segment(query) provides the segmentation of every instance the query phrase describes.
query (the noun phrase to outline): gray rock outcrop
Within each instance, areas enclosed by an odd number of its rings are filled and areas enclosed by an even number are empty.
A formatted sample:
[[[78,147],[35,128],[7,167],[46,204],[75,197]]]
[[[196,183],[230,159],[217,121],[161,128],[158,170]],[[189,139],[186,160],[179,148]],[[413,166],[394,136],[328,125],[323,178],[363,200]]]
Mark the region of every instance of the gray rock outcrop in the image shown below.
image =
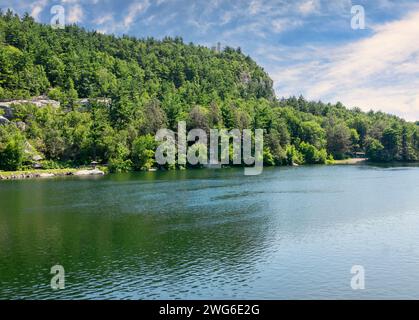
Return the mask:
[[[6,118],[2,116],[0,116],[0,124],[8,124],[10,121]]]
[[[40,97],[35,97],[31,99],[23,99],[9,100],[5,100],[0,102],[0,109],[2,109],[4,113],[4,117],[8,119],[13,119],[14,115],[13,110],[13,105],[30,104],[32,104],[40,108],[44,107],[49,105],[55,108],[61,107],[60,106],[60,102],[47,98],[49,97],[43,96],[38,96]]]

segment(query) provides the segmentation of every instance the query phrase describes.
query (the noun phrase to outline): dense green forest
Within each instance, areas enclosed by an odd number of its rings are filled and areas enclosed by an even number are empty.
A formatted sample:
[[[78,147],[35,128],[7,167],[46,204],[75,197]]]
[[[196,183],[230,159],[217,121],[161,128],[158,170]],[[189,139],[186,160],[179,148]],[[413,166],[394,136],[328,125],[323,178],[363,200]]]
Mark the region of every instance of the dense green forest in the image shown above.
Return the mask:
[[[271,80],[266,72],[240,50],[227,47],[220,52],[201,46],[184,43],[181,38],[141,39],[126,36],[120,37],[87,31],[74,25],[59,30],[37,23],[28,14],[21,18],[9,11],[0,15],[0,101],[11,99],[23,99],[43,95],[60,102],[60,107],[38,107],[30,103],[13,105],[13,115],[0,126],[0,170],[15,170],[30,167],[33,163],[33,153],[42,156],[44,169],[87,164],[93,160],[108,164],[111,171],[141,170],[155,166],[154,155],[156,144],[153,136],[158,129],[165,127],[176,130],[178,121],[186,121],[188,128],[264,128],[264,161],[266,165],[322,164],[334,159],[343,159],[357,152],[365,152],[372,161],[415,161],[419,159],[419,125],[381,112],[362,112],[359,108],[347,109],[341,104],[330,104],[306,101],[303,97],[278,100],[274,94]],[[80,103],[82,98],[89,98],[88,103]]]

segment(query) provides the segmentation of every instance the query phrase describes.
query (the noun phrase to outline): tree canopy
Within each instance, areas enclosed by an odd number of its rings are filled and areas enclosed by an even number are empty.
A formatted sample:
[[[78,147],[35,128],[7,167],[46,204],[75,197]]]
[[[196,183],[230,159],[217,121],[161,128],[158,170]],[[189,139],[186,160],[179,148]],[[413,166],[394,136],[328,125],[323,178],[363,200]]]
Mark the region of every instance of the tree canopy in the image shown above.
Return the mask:
[[[306,101],[303,97],[277,100],[274,95],[272,81],[266,72],[239,49],[227,47],[220,52],[198,45],[184,43],[181,38],[139,39],[127,36],[118,37],[85,30],[75,25],[67,26],[63,29],[54,29],[47,25],[37,23],[28,15],[20,17],[9,11],[0,15],[0,99],[23,99],[43,95],[60,102],[60,107],[37,107],[31,104],[21,104],[13,106],[14,111],[9,123],[0,125],[0,170],[16,170],[32,164],[27,154],[28,145],[44,157],[44,167],[86,164],[93,160],[108,164],[113,171],[140,170],[154,166],[153,157],[156,146],[151,137],[161,128],[176,129],[178,121],[186,121],[188,128],[264,129],[264,160],[267,165],[287,165],[295,163],[326,163],[330,158],[341,159],[363,151],[374,161],[417,161],[419,156],[419,125],[381,112],[363,112],[358,108],[348,109],[340,103],[332,104]],[[88,103],[80,103],[80,99],[89,99]]]

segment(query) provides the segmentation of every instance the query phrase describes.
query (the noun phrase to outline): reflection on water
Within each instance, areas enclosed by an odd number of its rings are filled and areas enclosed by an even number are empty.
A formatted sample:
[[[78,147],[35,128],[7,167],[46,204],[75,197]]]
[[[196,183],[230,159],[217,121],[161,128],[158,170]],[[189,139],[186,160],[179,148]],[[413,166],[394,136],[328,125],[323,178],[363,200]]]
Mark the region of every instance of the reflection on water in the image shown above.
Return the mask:
[[[419,167],[342,166],[330,167],[309,167],[265,169],[262,175],[253,177],[243,176],[243,170],[196,170],[109,175],[98,179],[68,178],[48,180],[6,181],[0,183],[0,298],[67,298],[195,299],[250,298],[260,299],[317,298],[419,298],[419,248]],[[55,293],[50,287],[50,267],[56,264],[62,264],[66,271],[66,289]],[[366,268],[366,291],[353,291],[350,286],[350,269],[357,263]]]

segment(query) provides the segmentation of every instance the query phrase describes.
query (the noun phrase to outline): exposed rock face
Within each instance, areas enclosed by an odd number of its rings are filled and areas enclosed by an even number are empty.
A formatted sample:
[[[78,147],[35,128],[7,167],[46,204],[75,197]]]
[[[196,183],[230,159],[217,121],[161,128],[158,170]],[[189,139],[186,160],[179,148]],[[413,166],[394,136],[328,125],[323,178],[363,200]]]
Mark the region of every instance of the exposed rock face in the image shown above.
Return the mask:
[[[50,105],[56,108],[60,107],[60,102],[48,98],[48,97],[44,96],[40,96],[27,100],[24,99],[20,100],[9,100],[0,102],[0,109],[3,109],[4,113],[4,117],[10,120],[11,119],[13,118],[13,105],[25,104],[27,103],[32,104],[40,108],[45,106]]]
[[[4,113],[4,117],[9,120],[11,120],[14,118],[14,114],[13,105],[27,104],[32,104],[40,108],[44,107],[49,105],[55,108],[60,108],[60,102],[50,99],[45,96],[38,96],[28,100],[24,99],[10,100],[6,100],[0,101],[0,109],[2,109]],[[87,108],[92,101],[102,104],[106,105],[110,105],[112,101],[110,98],[98,98],[90,99],[84,98],[78,100],[76,104],[79,104],[81,108]]]
[[[79,105],[80,111],[87,111],[88,107],[92,105],[90,104],[93,102],[104,105],[109,106],[111,103],[112,102],[110,98],[89,98],[91,99],[86,98],[82,98],[82,99],[77,100],[77,104]]]
[[[10,121],[6,118],[2,116],[0,116],[0,124],[8,124]]]
[[[13,117],[13,112],[12,108],[3,102],[0,102],[0,109],[3,110],[4,115],[3,116],[8,119],[12,119]]]
[[[19,130],[24,131],[26,130],[26,123],[22,121],[18,121],[20,122],[16,122],[16,125]]]
[[[28,156],[28,157],[34,161],[38,161],[43,160],[42,154],[41,156],[36,149],[27,141],[25,141],[25,146],[24,151]]]
[[[92,98],[90,99],[86,98],[82,98],[77,101],[77,103],[84,106],[84,105],[88,105],[93,101],[97,103],[103,104],[105,105],[109,105],[111,103],[111,99],[109,98]]]
[[[34,161],[39,161],[43,160],[43,157],[42,156],[38,154],[39,155],[33,155],[32,158]]]

